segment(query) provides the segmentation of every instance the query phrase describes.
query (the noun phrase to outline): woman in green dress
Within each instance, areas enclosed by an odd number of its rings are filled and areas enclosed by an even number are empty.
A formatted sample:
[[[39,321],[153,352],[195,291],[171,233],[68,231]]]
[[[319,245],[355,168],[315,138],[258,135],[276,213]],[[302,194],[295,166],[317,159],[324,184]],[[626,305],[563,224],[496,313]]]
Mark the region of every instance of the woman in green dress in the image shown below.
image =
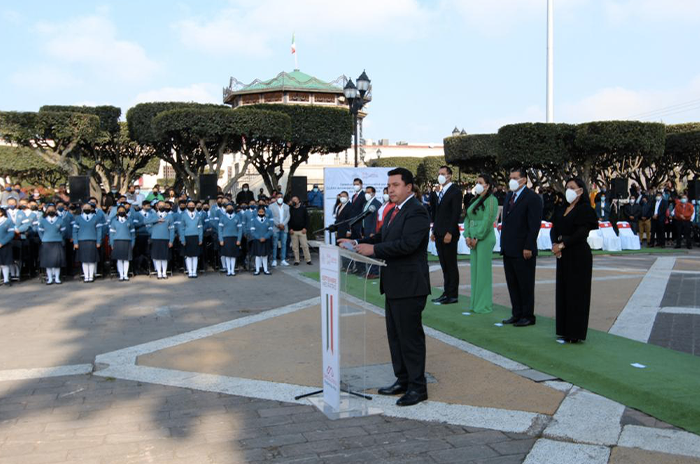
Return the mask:
[[[468,207],[464,225],[464,235],[470,250],[471,284],[470,310],[475,313],[491,313],[493,308],[492,283],[492,268],[493,250],[496,240],[493,224],[498,214],[498,203],[493,193],[493,184],[491,176],[487,174],[480,174],[475,187],[476,195]]]

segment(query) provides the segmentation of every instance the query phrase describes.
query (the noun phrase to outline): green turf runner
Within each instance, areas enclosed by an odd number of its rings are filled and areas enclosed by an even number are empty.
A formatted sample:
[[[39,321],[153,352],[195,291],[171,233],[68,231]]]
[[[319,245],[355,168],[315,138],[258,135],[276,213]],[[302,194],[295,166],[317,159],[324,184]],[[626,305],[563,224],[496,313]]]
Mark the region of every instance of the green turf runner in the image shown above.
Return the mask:
[[[685,250],[674,249],[672,246],[668,248],[643,248],[639,250],[623,250],[615,252],[600,250],[592,250],[592,255],[605,255],[616,256],[620,255],[643,254],[688,254]],[[553,256],[552,251],[541,250],[537,253],[541,257],[549,257]],[[439,262],[439,257],[428,253],[428,262]],[[458,261],[468,261],[470,255],[464,255],[458,254]],[[502,259],[502,256],[498,253],[493,253],[493,259]]]
[[[649,344],[643,343],[595,330],[589,330],[587,342],[580,344],[560,344],[555,341],[555,321],[549,317],[537,316],[537,325],[523,328],[508,326],[498,327],[494,324],[510,316],[510,308],[494,305],[494,313],[462,315],[468,308],[469,300],[468,296],[460,295],[458,304],[445,306],[434,305],[429,301],[422,316],[425,325],[581,387],[694,433],[700,433],[700,357]],[[379,307],[384,307],[384,297],[379,294],[378,279],[367,283],[367,301]],[[360,298],[364,297],[364,279],[349,274],[347,293]],[[319,281],[318,271],[303,274]],[[647,366],[644,370],[632,366],[633,362]],[[440,290],[433,288],[433,295],[440,295]]]

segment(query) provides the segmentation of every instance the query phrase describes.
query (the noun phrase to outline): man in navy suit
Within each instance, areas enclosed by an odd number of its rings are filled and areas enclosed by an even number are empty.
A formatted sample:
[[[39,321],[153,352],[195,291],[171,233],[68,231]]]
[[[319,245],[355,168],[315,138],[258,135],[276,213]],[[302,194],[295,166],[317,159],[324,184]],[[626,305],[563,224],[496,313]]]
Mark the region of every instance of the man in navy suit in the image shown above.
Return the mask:
[[[369,237],[374,234],[376,230],[377,218],[378,218],[377,214],[383,203],[376,198],[376,189],[370,185],[365,188],[365,196],[366,202],[362,212],[369,211],[370,206],[374,206],[375,210],[375,213],[369,215],[363,219],[362,224],[363,229],[362,238]]]
[[[367,202],[363,188],[363,181],[356,177],[353,181],[353,186],[354,192],[350,197],[350,212],[349,210],[350,217],[356,217],[362,213]],[[351,238],[356,239],[362,238],[362,222],[359,222],[351,227]]]
[[[541,197],[527,187],[527,174],[523,168],[511,169],[509,185],[510,190],[505,199],[504,204],[501,237],[501,254],[503,255],[505,276],[512,306],[512,317],[503,321],[504,324],[513,324],[518,327],[534,325],[536,320],[534,313],[534,300],[537,245],[537,239],[541,225],[543,206]]]

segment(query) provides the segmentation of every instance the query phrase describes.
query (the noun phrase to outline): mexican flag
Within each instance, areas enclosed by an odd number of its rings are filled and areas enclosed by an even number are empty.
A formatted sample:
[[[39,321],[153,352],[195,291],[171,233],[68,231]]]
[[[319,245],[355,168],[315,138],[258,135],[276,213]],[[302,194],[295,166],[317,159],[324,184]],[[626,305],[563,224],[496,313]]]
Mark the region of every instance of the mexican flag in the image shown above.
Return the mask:
[[[293,33],[291,45],[291,52],[292,54],[296,54],[296,53],[295,34]]]

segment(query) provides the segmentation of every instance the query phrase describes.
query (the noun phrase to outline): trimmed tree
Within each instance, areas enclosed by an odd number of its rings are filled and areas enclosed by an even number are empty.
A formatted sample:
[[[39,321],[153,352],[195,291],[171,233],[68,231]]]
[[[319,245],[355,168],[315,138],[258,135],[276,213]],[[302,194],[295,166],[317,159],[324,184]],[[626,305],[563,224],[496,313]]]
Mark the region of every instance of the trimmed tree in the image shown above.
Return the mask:
[[[311,153],[325,155],[331,153],[338,153],[350,147],[353,128],[351,115],[347,109],[333,108],[311,105],[295,105],[265,104],[237,108],[234,112],[244,112],[254,110],[273,111],[287,115],[291,122],[291,130],[289,138],[285,143],[269,151],[268,156],[253,158],[252,164],[261,176],[269,192],[275,189],[285,174],[285,168],[288,177],[292,177],[300,165],[307,162]],[[287,191],[291,190],[291,183],[287,183]]]
[[[520,123],[501,127],[498,132],[498,163],[506,168],[522,167],[530,173],[531,181],[536,185],[548,184],[562,191],[565,177],[573,170],[572,156],[575,131],[575,126],[568,124],[536,123]]]
[[[25,182],[32,185],[51,186],[55,186],[66,181],[67,173],[56,165],[49,163],[32,149],[26,147],[0,146],[0,177],[9,177],[16,182]]]
[[[88,147],[95,143],[100,135],[100,120],[98,116],[90,114],[46,110],[37,112],[0,112],[0,133],[3,140],[14,145],[26,147],[34,150],[36,154],[49,164],[56,166],[70,175],[80,175],[87,169],[81,158],[81,148]]]
[[[660,123],[654,123],[634,121],[598,121],[577,125],[575,143],[577,153],[589,160],[595,160],[592,177],[600,183],[609,185],[614,177],[631,177],[645,190],[662,184],[674,167],[663,156],[665,145],[665,126]]]
[[[370,160],[370,167],[400,167],[405,168],[412,172],[415,176],[417,174],[418,168],[424,158],[417,157],[381,157],[383,158]]]
[[[507,178],[506,172],[499,163],[498,152],[498,134],[472,134],[446,137],[444,140],[445,160],[450,164],[458,166],[463,173],[477,175],[481,173],[487,173],[491,174],[495,181],[502,182]]]
[[[666,131],[665,150],[663,158],[669,163],[674,165],[678,174],[676,181],[678,185],[680,179],[687,178],[692,174],[696,180],[700,177],[700,123],[684,123],[686,124],[666,125]]]

